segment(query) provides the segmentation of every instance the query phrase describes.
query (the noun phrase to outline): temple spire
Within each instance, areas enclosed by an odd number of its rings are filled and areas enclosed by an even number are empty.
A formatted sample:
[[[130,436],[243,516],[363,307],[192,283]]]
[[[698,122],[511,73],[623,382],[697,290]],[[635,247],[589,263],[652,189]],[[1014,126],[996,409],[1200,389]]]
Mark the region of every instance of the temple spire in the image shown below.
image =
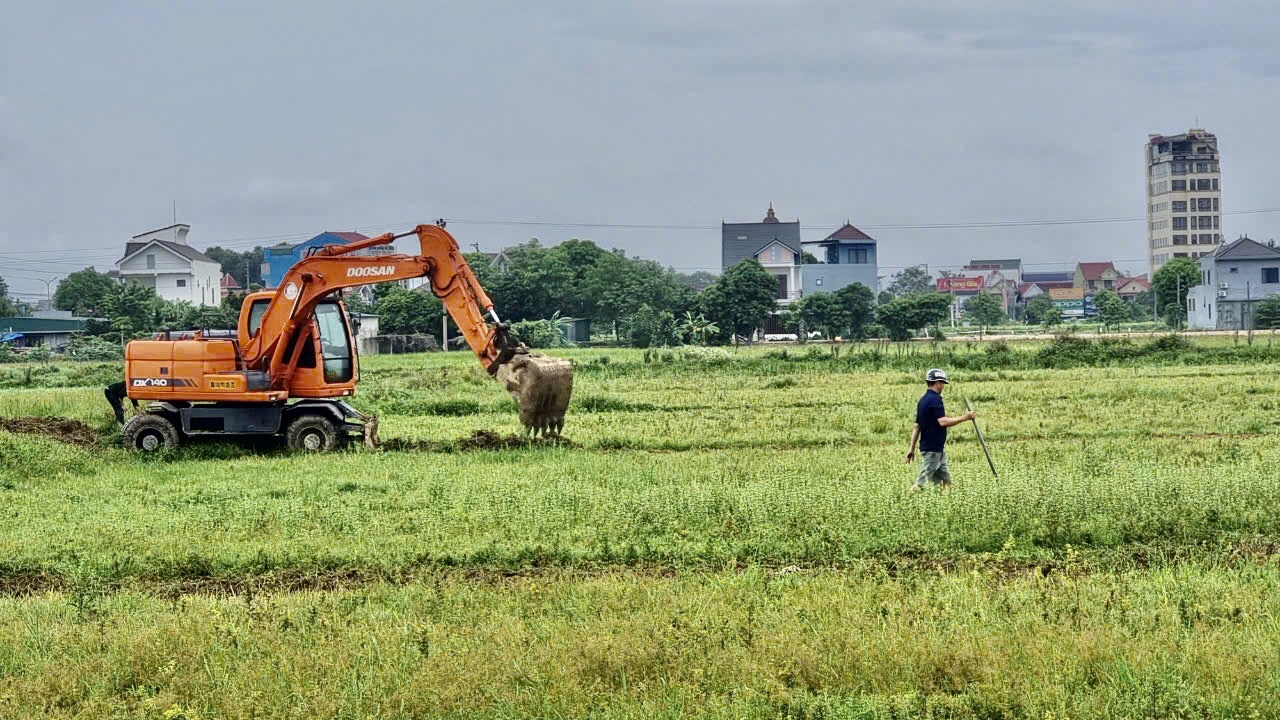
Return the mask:
[[[766,217],[764,218],[762,222],[771,224],[776,223],[780,223],[776,216],[774,208],[772,202],[770,201]]]

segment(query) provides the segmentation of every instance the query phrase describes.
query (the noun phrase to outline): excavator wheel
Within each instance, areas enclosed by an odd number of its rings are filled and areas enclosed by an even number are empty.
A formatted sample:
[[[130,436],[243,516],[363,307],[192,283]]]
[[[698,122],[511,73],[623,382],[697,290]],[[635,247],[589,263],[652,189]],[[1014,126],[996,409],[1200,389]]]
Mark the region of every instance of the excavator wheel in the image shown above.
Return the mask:
[[[306,414],[298,417],[289,424],[286,434],[288,448],[294,451],[312,453],[330,452],[336,449],[340,440],[338,432],[333,422],[325,417],[313,414]]]
[[[144,452],[158,452],[177,448],[179,441],[178,431],[168,419],[161,415],[149,413],[143,413],[130,418],[122,430],[123,445],[126,449]]]

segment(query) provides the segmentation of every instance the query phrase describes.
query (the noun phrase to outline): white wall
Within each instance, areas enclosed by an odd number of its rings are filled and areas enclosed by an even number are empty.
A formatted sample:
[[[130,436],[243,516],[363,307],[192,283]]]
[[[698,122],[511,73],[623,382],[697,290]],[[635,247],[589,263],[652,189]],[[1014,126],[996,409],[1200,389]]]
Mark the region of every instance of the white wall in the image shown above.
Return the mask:
[[[185,272],[191,269],[191,261],[161,246],[152,246],[143,250],[119,265],[119,269],[122,275],[133,273],[141,273],[150,274],[166,272]],[[148,256],[152,256],[154,260],[153,266],[149,266],[147,260]]]
[[[146,287],[154,288],[160,298],[173,302],[186,302],[196,306],[216,306],[221,304],[220,291],[221,268],[217,263],[190,260],[160,246],[154,246],[141,251],[121,264],[119,268],[122,279],[127,282],[134,281]],[[153,256],[152,267],[148,267],[147,256]]]

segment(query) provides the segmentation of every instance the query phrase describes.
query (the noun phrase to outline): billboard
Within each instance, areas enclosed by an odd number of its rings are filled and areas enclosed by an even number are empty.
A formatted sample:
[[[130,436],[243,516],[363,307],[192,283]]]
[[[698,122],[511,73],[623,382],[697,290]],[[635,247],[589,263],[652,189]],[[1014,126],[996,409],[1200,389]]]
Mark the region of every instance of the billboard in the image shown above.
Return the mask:
[[[1072,287],[1064,288],[1049,288],[1048,293],[1051,300],[1070,300],[1083,301],[1085,294],[1084,288]]]
[[[984,286],[984,278],[980,276],[974,276],[972,277],[945,277],[937,279],[937,291],[945,293],[954,292],[978,292],[982,290]]]
[[[1072,318],[1093,317],[1097,315],[1097,310],[1093,303],[1093,295],[1084,296],[1082,291],[1080,298],[1066,298],[1060,299],[1051,297],[1053,304],[1060,309],[1064,318]]]

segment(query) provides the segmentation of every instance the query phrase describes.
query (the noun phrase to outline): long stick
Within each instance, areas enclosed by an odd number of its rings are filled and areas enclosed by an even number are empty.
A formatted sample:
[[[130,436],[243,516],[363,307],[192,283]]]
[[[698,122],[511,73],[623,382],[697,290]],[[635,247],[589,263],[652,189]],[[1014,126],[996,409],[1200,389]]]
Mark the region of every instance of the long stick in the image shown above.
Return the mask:
[[[982,432],[974,417],[973,422],[975,431],[994,477],[998,479],[998,475],[990,454]],[[968,398],[964,398],[966,407],[969,411],[973,411],[974,409]]]

